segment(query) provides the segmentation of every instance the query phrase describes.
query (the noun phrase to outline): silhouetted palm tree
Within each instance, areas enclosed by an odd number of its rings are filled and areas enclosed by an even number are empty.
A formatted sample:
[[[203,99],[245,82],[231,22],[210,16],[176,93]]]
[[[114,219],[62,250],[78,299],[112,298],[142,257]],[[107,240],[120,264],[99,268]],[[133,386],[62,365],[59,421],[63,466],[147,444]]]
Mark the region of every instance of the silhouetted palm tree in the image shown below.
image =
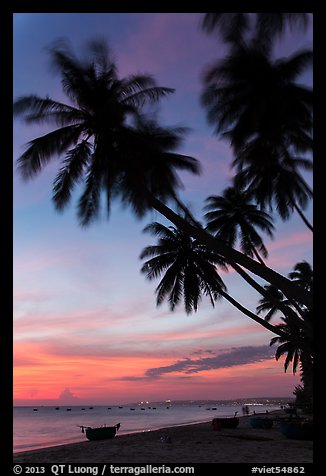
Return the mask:
[[[266,258],[268,253],[261,237],[256,230],[256,228],[260,229],[266,233],[269,237],[273,237],[273,231],[274,227],[272,223],[271,218],[267,213],[259,209],[252,203],[250,194],[234,187],[229,187],[223,192],[222,196],[211,196],[206,199],[208,205],[204,208],[211,211],[205,214],[207,225],[207,229],[211,232],[218,238],[224,241],[234,248],[239,241],[241,251],[249,256],[255,256],[263,265],[264,263],[259,254],[260,253]]]
[[[269,297],[265,296],[259,300],[259,304],[256,309],[257,314],[261,314],[263,312],[267,312],[264,317],[265,320],[269,321],[274,315],[280,311],[280,304],[287,306],[289,305],[289,301],[285,299],[284,294],[278,289],[270,285],[263,286],[269,294]]]
[[[312,303],[310,296],[285,277],[216,239],[200,227],[188,222],[178,215],[164,203],[169,197],[175,200],[177,188],[180,184],[175,169],[184,169],[194,172],[200,171],[196,159],[173,152],[180,144],[183,130],[163,128],[154,123],[146,123],[140,115],[143,104],[157,100],[173,90],[159,87],[150,76],[133,76],[123,79],[119,79],[116,67],[105,45],[95,41],[90,48],[92,57],[86,61],[79,60],[66,45],[55,46],[51,51],[54,64],[61,74],[63,88],[69,99],[69,104],[64,104],[49,98],[40,98],[34,95],[18,99],[14,105],[14,113],[21,116],[29,123],[50,123],[60,127],[31,141],[28,148],[18,160],[19,170],[24,178],[33,177],[48,164],[50,160],[58,156],[63,162],[55,181],[53,198],[57,209],[62,209],[70,201],[73,188],[77,183],[84,182],[84,189],[79,200],[78,214],[81,224],[87,225],[98,216],[101,200],[101,193],[105,193],[108,212],[112,198],[119,197],[140,215],[153,207],[179,228],[225,258],[228,262],[237,263],[283,290],[308,306]]]
[[[264,140],[260,138],[256,138],[238,150],[237,155],[232,164],[237,168],[237,173],[234,178],[234,182],[239,187],[243,188],[251,194],[263,209],[267,207],[271,210],[275,208],[282,219],[287,220],[295,210],[308,228],[313,232],[313,227],[308,220],[303,212],[313,195],[312,191],[299,172],[299,168],[303,168],[306,170],[312,170],[312,164],[310,160],[306,158],[291,157],[283,144],[279,145]],[[304,136],[300,137],[304,142]]]
[[[311,169],[311,163],[304,155],[312,150],[312,93],[310,89],[296,83],[298,77],[312,62],[312,53],[308,51],[298,53],[288,59],[272,60],[269,54],[255,45],[242,45],[232,51],[228,57],[209,69],[205,77],[205,89],[201,99],[206,107],[209,121],[215,126],[216,133],[230,139],[236,156],[233,164],[237,169],[237,184],[248,189],[255,197],[260,206],[275,204],[282,218],[286,220],[295,208],[309,228],[313,228],[302,212],[313,193],[299,173],[300,168]]]
[[[276,337],[271,340],[270,344],[280,344],[275,354],[277,361],[282,355],[286,354],[284,366],[286,372],[290,363],[293,362],[293,374],[297,371],[298,365],[300,365],[301,373],[301,379],[308,393],[312,394],[313,355],[312,334],[305,332],[307,328],[312,329],[312,313],[309,311],[305,311],[302,325],[299,327],[297,321],[288,316],[282,319],[283,323],[277,326],[283,331],[284,335]],[[313,279],[312,268],[307,262],[303,261],[294,265],[294,271],[289,274],[291,278],[299,282],[301,286],[312,290],[313,284]],[[258,315],[262,311],[270,310],[264,319],[270,319],[274,313],[278,310],[277,306],[267,300],[261,299],[260,304],[257,308]],[[280,291],[273,289],[269,289],[279,301],[289,305]]]
[[[166,299],[169,301],[170,309],[174,310],[183,297],[186,312],[190,313],[197,310],[202,295],[208,295],[213,306],[216,300],[223,297],[241,312],[272,332],[282,336],[282,331],[265,320],[260,318],[242,305],[229,295],[225,285],[218,272],[217,267],[226,270],[225,261],[221,256],[179,229],[174,227],[167,227],[155,221],[143,230],[159,237],[157,245],[152,245],[145,248],[140,255],[140,259],[149,258],[140,269],[150,281],[164,274],[156,290],[158,306]]]
[[[232,44],[242,42],[249,38],[256,41],[265,42],[267,47],[275,37],[281,35],[285,30],[287,26],[291,27],[296,26],[306,29],[308,22],[308,13],[225,13],[206,13],[203,18],[202,23],[202,29],[208,33],[218,31],[221,35],[223,40]]]
[[[306,308],[301,306],[294,300],[288,300],[284,295],[281,290],[271,285],[263,286],[267,293],[259,300],[259,304],[256,309],[257,314],[266,313],[263,318],[268,321],[280,311],[283,315],[281,319],[285,317],[286,323],[290,323],[291,328],[296,328],[307,337],[305,339],[312,339],[312,314]],[[295,264],[294,271],[288,275],[294,279],[299,280],[301,287],[313,291],[313,281],[312,270],[309,264],[305,262]]]
[[[202,96],[202,101],[207,111],[208,120],[215,128],[217,134],[229,137],[235,150],[258,136],[275,143],[286,144],[295,150],[298,146],[302,151],[302,132],[307,139],[307,147],[311,147],[312,111],[312,93],[310,89],[296,83],[300,74],[312,64],[312,51],[304,51],[297,53],[289,58],[273,60],[271,54],[262,50],[259,44],[250,45],[242,45],[233,50],[228,56],[209,68],[204,77],[204,90]]]
[[[313,290],[313,270],[311,266],[308,262],[304,261],[298,263],[294,266],[294,270],[290,273],[289,274],[290,279],[294,281],[300,286],[307,290],[312,292]]]
[[[198,309],[198,304],[202,294],[208,295],[213,305],[215,301],[219,296],[219,291],[227,290],[216,269],[217,263],[225,269],[225,262],[223,258],[199,243],[181,230],[174,227],[167,227],[155,221],[143,230],[159,237],[158,245],[145,247],[140,256],[141,260],[150,256],[152,258],[145,262],[141,271],[146,274],[148,279],[155,279],[164,272],[164,276],[156,289],[158,306],[167,298],[172,311],[183,296],[185,309],[189,313]]]
[[[279,344],[275,354],[276,361],[282,356],[285,355],[284,368],[286,372],[290,363],[292,362],[293,373],[295,374],[300,364],[304,366],[312,363],[311,343],[307,341],[305,335],[299,327],[292,320],[282,318],[283,323],[276,326],[283,332],[283,336],[278,336],[271,339],[270,345]],[[309,372],[311,372],[311,368],[309,366]]]
[[[68,104],[36,96],[26,96],[15,101],[14,108],[15,115],[21,115],[29,123],[49,122],[60,127],[45,135],[34,139],[18,161],[19,170],[24,178],[34,177],[52,159],[64,155],[62,165],[54,182],[53,200],[59,210],[64,208],[70,200],[73,188],[83,179],[85,186],[79,201],[79,216],[82,224],[86,225],[98,215],[101,191],[105,192],[108,212],[110,208],[111,198],[121,193],[124,199],[135,200],[134,206],[139,211],[145,207],[144,203],[136,203],[139,196],[133,197],[125,188],[137,178],[142,177],[142,185],[146,179],[148,188],[160,199],[166,199],[178,184],[178,180],[174,172],[175,168],[184,168],[198,173],[198,164],[193,158],[165,152],[170,148],[175,148],[180,143],[183,130],[173,130],[156,127],[152,124],[146,128],[141,125],[140,111],[145,102],[156,102],[163,96],[174,91],[169,88],[158,87],[153,78],[147,75],[136,75],[121,79],[118,76],[116,67],[105,44],[101,42],[93,42],[88,46],[93,54],[91,61],[84,62],[75,57],[68,45],[64,44],[56,45],[51,51],[54,64],[61,74],[63,89],[69,100]],[[151,153],[155,150],[155,157],[136,155],[135,150],[145,142]],[[146,177],[142,176],[145,161],[147,168]],[[138,131],[133,127],[136,119],[138,123]],[[132,158],[129,151],[134,151]]]
[[[247,32],[250,26],[250,19],[249,14],[245,13],[206,13],[202,20],[202,29],[208,33],[211,33],[216,31],[220,33],[222,38],[225,42],[234,43],[240,43],[243,41],[245,33]]]
[[[271,339],[270,345],[278,344],[278,345],[275,355],[276,360],[278,360],[283,356],[285,356],[284,367],[285,373],[292,362],[292,370],[294,375],[300,368],[300,377],[304,387],[296,387],[295,394],[299,392],[304,401],[304,404],[311,410],[313,398],[313,348],[311,338],[291,319],[286,319],[282,319],[283,323],[277,326],[283,332],[283,336],[278,336]],[[311,313],[307,312],[305,319],[308,325],[312,326]]]

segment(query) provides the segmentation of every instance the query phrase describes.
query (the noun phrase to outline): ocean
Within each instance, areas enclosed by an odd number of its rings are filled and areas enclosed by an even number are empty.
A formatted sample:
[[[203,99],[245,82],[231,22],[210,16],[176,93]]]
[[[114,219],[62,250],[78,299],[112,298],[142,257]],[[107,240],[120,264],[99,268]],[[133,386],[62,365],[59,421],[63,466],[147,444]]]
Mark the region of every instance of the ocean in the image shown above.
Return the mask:
[[[105,406],[68,406],[13,407],[13,431],[14,439],[13,444],[14,452],[26,451],[36,449],[64,444],[85,441],[86,437],[82,432],[80,426],[98,427],[103,426],[113,426],[120,422],[121,426],[118,434],[124,434],[147,431],[167,427],[208,421],[218,416],[232,416],[238,411],[238,417],[242,415],[243,402],[228,402],[207,403],[175,402],[136,404]],[[251,415],[254,411],[258,413],[280,409],[280,404],[272,403],[247,403]]]

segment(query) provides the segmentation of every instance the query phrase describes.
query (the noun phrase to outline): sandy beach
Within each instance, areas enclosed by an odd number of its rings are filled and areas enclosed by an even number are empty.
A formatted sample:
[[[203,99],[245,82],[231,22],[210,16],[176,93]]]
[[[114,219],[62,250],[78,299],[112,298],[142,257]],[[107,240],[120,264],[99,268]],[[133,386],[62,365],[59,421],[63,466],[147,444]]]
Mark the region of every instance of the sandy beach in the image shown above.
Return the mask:
[[[309,463],[313,463],[313,441],[291,440],[282,435],[275,420],[272,429],[253,429],[250,424],[250,417],[241,417],[238,429],[224,429],[216,431],[212,430],[211,419],[209,422],[183,426],[166,428],[158,430],[127,435],[117,435],[114,439],[98,441],[86,441],[79,443],[69,444],[14,454],[14,463],[144,463],[160,463],[164,464],[183,463]],[[162,436],[168,436],[169,442],[162,442]],[[270,417],[281,414],[273,412]]]

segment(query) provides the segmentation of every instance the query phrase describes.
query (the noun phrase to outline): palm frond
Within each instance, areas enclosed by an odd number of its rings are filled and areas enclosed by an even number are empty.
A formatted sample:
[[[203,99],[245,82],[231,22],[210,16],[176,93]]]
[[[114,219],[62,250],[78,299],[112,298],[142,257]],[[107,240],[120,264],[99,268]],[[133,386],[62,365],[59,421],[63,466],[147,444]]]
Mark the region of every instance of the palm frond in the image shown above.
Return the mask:
[[[84,227],[87,226],[97,218],[99,214],[100,197],[101,187],[101,178],[97,172],[96,167],[96,159],[89,166],[86,178],[85,183],[84,191],[81,196],[78,203],[78,216],[80,224]],[[95,155],[93,154],[93,160]]]
[[[178,263],[173,263],[166,271],[164,276],[160,282],[156,289],[157,299],[157,305],[161,305],[164,300],[168,297],[170,298],[171,291],[175,300],[169,299],[170,305],[171,310],[173,310],[177,304],[176,300],[178,297],[178,292],[173,293],[173,289],[176,284],[178,289],[181,285],[180,281],[182,276],[180,275]]]
[[[171,88],[157,86],[155,80],[149,75],[135,75],[128,78],[128,79],[120,82],[118,92],[121,102],[124,103],[124,102],[137,108],[142,108],[146,101],[152,102],[156,102],[164,96],[175,92],[175,89]]]
[[[35,95],[20,97],[14,102],[13,111],[15,117],[23,116],[26,123],[53,122],[61,126],[79,123],[85,119],[85,113],[78,109],[69,105],[55,101],[50,98],[41,98]]]
[[[17,159],[17,168],[23,179],[28,179],[33,177],[42,170],[45,165],[57,154],[62,154],[69,146],[76,144],[83,130],[82,126],[76,125],[72,125],[61,128],[39,137],[29,142],[27,150]]]
[[[77,181],[81,178],[82,174],[89,162],[91,154],[91,146],[87,141],[83,141],[74,148],[68,152],[61,168],[54,182],[53,192],[53,200],[57,209],[62,210],[70,200],[73,187]]]
[[[282,76],[283,80],[290,81],[294,80],[297,77],[305,70],[312,65],[313,59],[313,52],[310,50],[303,51],[297,52],[295,54],[285,60],[279,60],[276,62],[276,66],[279,72]],[[312,96],[311,90],[309,91],[310,98]]]

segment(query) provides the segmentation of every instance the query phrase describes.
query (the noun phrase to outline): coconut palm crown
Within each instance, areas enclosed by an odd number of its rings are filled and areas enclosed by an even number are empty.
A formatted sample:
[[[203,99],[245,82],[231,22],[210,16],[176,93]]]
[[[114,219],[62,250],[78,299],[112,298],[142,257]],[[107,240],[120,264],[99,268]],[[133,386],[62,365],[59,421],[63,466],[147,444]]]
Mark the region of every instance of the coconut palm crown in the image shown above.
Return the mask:
[[[186,169],[198,174],[199,169],[197,161],[191,157],[173,153],[181,141],[184,129],[161,128],[152,122],[146,127],[141,113],[144,105],[157,102],[161,98],[173,92],[171,88],[159,87],[151,76],[142,74],[120,78],[110,50],[104,42],[97,40],[89,43],[88,49],[92,56],[81,59],[77,58],[68,44],[60,41],[50,51],[54,67],[60,73],[62,88],[68,99],[67,103],[32,95],[19,98],[14,102],[14,116],[21,116],[28,124],[47,123],[58,127],[46,134],[31,141],[26,150],[17,160],[18,168],[23,178],[32,178],[44,168],[50,160],[59,157],[61,165],[53,185],[53,200],[57,209],[62,210],[70,202],[72,193],[77,183],[82,182],[84,187],[78,203],[78,215],[82,225],[87,225],[98,216],[102,191],[105,195],[107,209],[109,213],[112,198],[118,196],[132,205],[139,215],[147,209],[145,187],[158,198],[163,201],[175,194],[175,190],[180,184],[174,169]],[[129,191],[132,184],[137,185],[133,191]]]
[[[167,298],[172,311],[179,303],[183,296],[185,309],[188,314],[198,309],[198,305],[202,295],[208,295],[213,306],[215,301],[219,296],[219,291],[225,291],[226,287],[216,269],[217,264],[226,269],[223,258],[195,240],[181,230],[174,227],[167,227],[155,221],[143,230],[159,237],[157,245],[152,245],[145,248],[140,255],[140,259],[151,258],[144,263],[141,269],[148,279],[152,280],[165,273],[156,289],[158,306]]]
[[[211,196],[206,199],[207,204],[205,209],[209,211],[205,215],[207,222],[207,229],[221,239],[233,247],[239,242],[240,248],[244,253],[251,257],[255,256],[260,262],[263,262],[259,254],[260,253],[266,258],[268,253],[263,241],[256,228],[260,229],[270,237],[273,237],[273,233],[274,227],[270,215],[264,211],[258,209],[256,205],[252,203],[252,199],[250,194],[236,187],[227,187],[221,196]]]

